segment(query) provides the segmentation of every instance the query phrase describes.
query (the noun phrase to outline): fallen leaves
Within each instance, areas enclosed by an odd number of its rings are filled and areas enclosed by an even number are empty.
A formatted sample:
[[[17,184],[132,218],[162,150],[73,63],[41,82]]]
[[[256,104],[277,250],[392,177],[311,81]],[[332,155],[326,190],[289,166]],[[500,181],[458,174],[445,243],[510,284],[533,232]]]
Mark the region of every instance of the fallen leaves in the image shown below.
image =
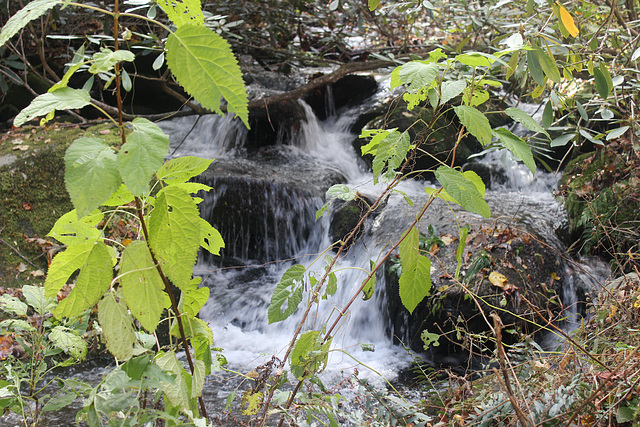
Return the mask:
[[[503,290],[504,292],[509,293],[514,291],[518,289],[515,285],[508,283],[507,277],[500,273],[496,271],[492,271],[489,275],[489,281],[495,286]]]

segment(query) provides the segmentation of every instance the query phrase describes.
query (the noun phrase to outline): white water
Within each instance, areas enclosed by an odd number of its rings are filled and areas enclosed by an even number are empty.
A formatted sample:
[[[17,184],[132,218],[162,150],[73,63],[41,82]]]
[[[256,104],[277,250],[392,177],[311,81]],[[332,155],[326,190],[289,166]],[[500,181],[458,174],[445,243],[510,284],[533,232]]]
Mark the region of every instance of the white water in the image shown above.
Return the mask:
[[[196,273],[204,278],[204,283],[211,288],[211,296],[200,315],[212,326],[217,347],[221,346],[233,369],[247,371],[270,359],[274,355],[282,358],[300,318],[302,309],[284,322],[268,325],[267,309],[273,289],[286,269],[292,265],[293,261],[277,262],[257,267],[245,267],[238,269],[222,269],[201,260],[196,267]],[[392,380],[413,358],[405,350],[392,344],[391,339],[385,335],[385,322],[381,308],[385,301],[383,277],[378,277],[376,293],[372,300],[365,302],[358,296],[343,320],[333,342],[333,349],[325,376],[337,380],[357,367],[360,372],[368,371],[354,359]],[[501,165],[507,182],[487,192],[486,198],[492,209],[492,218],[519,226],[526,226],[553,242],[558,242],[553,231],[565,221],[563,211],[551,193],[557,182],[556,176],[539,171],[534,176],[526,167],[503,152],[493,152],[482,161]],[[371,237],[360,242],[340,261],[338,268],[338,292],[313,311],[307,328],[316,329],[329,320],[331,324],[344,304],[358,289],[369,266],[369,260],[378,258],[385,244],[404,230],[416,213],[416,209],[426,200],[423,183],[408,181],[400,188],[416,202],[416,208],[409,208],[400,195],[392,195],[385,210],[373,223],[370,231]],[[308,119],[290,145],[291,152],[316,159],[318,166],[338,169],[347,178],[348,184],[363,194],[375,196],[382,190],[382,185],[372,186],[370,172],[365,171],[351,144],[354,136],[347,131],[354,118],[346,112],[322,122],[317,120],[308,106],[304,106]],[[211,116],[200,120],[186,139],[184,130],[191,127],[194,119],[178,119],[164,126],[172,137],[172,147],[184,140],[174,155],[197,155],[205,157],[232,158],[243,155],[241,133],[238,122]],[[312,271],[321,271],[324,264],[322,253],[331,243],[327,234],[329,222],[326,217],[313,225],[312,237],[301,246],[294,262],[303,264]],[[450,211],[436,211],[428,214],[425,220],[433,223],[450,219]],[[359,344],[373,344],[375,352],[362,351]],[[576,274],[568,273],[572,285]]]

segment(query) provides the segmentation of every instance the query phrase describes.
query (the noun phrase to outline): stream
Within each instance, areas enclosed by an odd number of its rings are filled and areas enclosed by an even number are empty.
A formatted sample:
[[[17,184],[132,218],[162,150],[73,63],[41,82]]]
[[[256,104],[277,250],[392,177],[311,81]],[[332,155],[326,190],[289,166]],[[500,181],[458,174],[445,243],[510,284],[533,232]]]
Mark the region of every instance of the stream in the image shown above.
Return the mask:
[[[268,325],[267,310],[272,292],[284,272],[297,262],[314,271],[322,271],[325,255],[332,255],[330,234],[331,214],[315,221],[315,213],[324,204],[324,192],[330,185],[341,182],[372,199],[383,190],[382,185],[373,185],[370,172],[352,146],[355,136],[349,130],[356,118],[357,108],[337,111],[321,122],[308,105],[302,104],[307,118],[297,133],[263,149],[249,150],[244,146],[246,131],[238,120],[214,116],[177,118],[160,124],[171,137],[172,157],[191,155],[215,159],[213,173],[205,173],[201,180],[214,188],[200,205],[201,215],[221,231],[226,243],[222,258],[202,255],[195,268],[195,275],[202,277],[202,285],[211,288],[210,298],[200,315],[212,328],[216,347],[222,347],[228,370],[246,373],[276,357],[282,358],[301,316],[301,309],[285,321]],[[368,377],[381,388],[385,380],[392,381],[414,360],[414,354],[395,344],[388,334],[389,323],[384,310],[386,300],[384,275],[378,275],[375,295],[367,302],[358,296],[340,323],[322,379],[326,384],[336,384],[357,370],[360,377]],[[539,169],[534,177],[526,167],[500,152],[492,152],[480,160],[499,173],[503,182],[487,188],[486,199],[492,209],[492,219],[534,231],[555,248],[565,249],[555,233],[566,221],[564,210],[551,193],[558,178]],[[340,259],[337,272],[338,291],[313,310],[307,327],[316,328],[335,319],[344,305],[357,291],[369,268],[370,261],[379,259],[385,247],[404,232],[428,197],[423,188],[431,183],[407,180],[398,188],[416,203],[412,208],[402,194],[393,194],[380,214],[367,223],[363,237]],[[605,265],[589,259],[588,265],[566,266],[567,285],[562,296],[570,318],[576,319],[576,289],[591,289],[606,269]],[[210,415],[222,411],[228,396],[239,384],[236,375],[211,376],[205,385],[205,398]],[[420,225],[431,225],[439,232],[453,226],[452,212],[446,204],[435,202]],[[97,383],[105,368],[93,368],[85,371],[70,371],[71,375]],[[48,415],[48,423],[70,424],[75,414],[67,412]],[[462,221],[470,215],[454,209],[455,213]]]

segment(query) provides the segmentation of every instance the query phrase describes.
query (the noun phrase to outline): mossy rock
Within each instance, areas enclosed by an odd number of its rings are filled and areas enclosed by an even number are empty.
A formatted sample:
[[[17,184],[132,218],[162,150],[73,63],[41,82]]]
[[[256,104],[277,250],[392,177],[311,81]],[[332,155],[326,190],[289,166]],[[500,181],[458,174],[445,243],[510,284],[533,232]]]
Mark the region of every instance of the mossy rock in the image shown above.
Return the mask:
[[[620,272],[629,272],[640,266],[635,255],[638,251],[638,244],[640,237],[640,162],[630,143],[624,139],[619,139],[594,152],[584,154],[571,161],[565,170],[561,181],[560,192],[564,197],[569,223],[571,237],[575,242],[575,248],[581,254],[602,256],[612,261],[612,266]]]

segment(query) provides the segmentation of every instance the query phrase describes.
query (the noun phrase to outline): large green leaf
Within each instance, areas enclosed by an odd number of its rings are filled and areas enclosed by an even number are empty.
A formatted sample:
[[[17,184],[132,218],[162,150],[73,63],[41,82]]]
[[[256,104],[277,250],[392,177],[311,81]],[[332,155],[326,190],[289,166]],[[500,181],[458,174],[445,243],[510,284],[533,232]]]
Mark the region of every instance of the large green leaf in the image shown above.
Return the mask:
[[[115,152],[107,145],[98,138],[90,137],[81,137],[73,142],[65,154],[65,184],[78,215],[81,218],[95,209],[108,199],[121,185],[121,178],[118,171],[117,158]]]
[[[303,265],[297,264],[289,268],[285,273],[273,292],[268,310],[268,320],[270,324],[284,320],[293,314],[302,300],[302,296],[304,279],[304,274],[306,270]]]
[[[134,241],[123,251],[120,273],[120,279],[125,300],[132,314],[148,332],[154,332],[160,320],[162,312],[168,305],[168,296],[164,291],[164,284],[154,264],[146,243],[142,241]]]
[[[490,123],[484,114],[475,108],[465,105],[461,105],[459,106],[455,106],[454,109],[460,121],[475,138],[483,145],[488,145],[491,141],[492,135]]]
[[[143,118],[135,118],[132,123],[134,130],[127,138],[127,142],[122,146],[117,156],[117,161],[120,175],[129,190],[136,196],[141,196],[148,190],[150,181],[153,175],[163,163],[164,159],[168,152],[169,144],[169,138],[155,123]]]
[[[149,219],[149,241],[156,258],[161,264],[168,278],[180,288],[189,284],[192,276],[192,271],[196,261],[198,249],[201,243],[202,223],[196,203],[187,192],[175,186],[168,186],[159,192]]]
[[[550,137],[547,131],[527,113],[519,108],[514,107],[510,107],[505,109],[505,113],[514,120],[521,124],[526,128],[534,132],[541,133],[545,135],[549,138]]]
[[[235,113],[248,126],[248,99],[241,71],[228,43],[220,36],[213,31],[205,27],[189,25],[185,25],[178,28],[175,33],[171,33],[166,43],[167,55],[167,64],[178,81],[190,95],[204,107],[222,115],[221,102],[222,96],[227,102],[227,111]]]
[[[56,299],[52,297],[48,298],[45,297],[45,291],[43,286],[24,285],[22,288],[23,295],[28,305],[33,308],[36,313],[40,315],[45,315],[52,311],[55,307],[57,303]]]
[[[174,24],[179,28],[185,25],[196,25],[200,26],[204,25],[204,16],[201,9],[201,0],[158,0],[157,3],[163,10]]]
[[[54,91],[45,93],[38,96],[31,101],[30,105],[23,109],[14,119],[14,126],[18,127],[25,123],[38,117],[46,115],[56,110],[75,109],[82,108],[90,104],[90,97],[89,93],[81,89],[74,89],[67,87],[62,87]]]
[[[531,148],[525,141],[518,137],[508,130],[503,128],[494,130],[494,135],[499,138],[503,145],[519,159],[523,161],[526,166],[530,169],[533,174],[535,174],[536,166],[532,153]]]
[[[104,214],[97,209],[79,219],[75,209],[60,217],[56,222],[47,236],[52,237],[66,245],[72,245],[78,243],[84,243],[88,241],[97,241],[103,238],[102,233],[96,226],[102,221]]]
[[[375,157],[372,163],[372,168],[374,183],[377,183],[380,175],[386,166],[385,178],[393,177],[395,169],[402,165],[405,159],[407,154],[412,147],[409,134],[406,132],[401,133],[394,129],[389,130],[364,130],[360,136],[360,138],[372,137],[371,141],[361,148],[362,154],[371,154]]]
[[[459,80],[451,81],[446,81],[442,83],[440,89],[439,104],[444,105],[452,99],[460,95],[466,89],[467,85],[466,79]],[[437,106],[432,104],[434,108]]]
[[[561,76],[557,66],[554,60],[545,52],[541,49],[535,49],[534,52],[545,75],[551,80],[558,83],[561,81]]]
[[[74,330],[61,326],[55,326],[49,334],[49,340],[53,343],[55,347],[59,348],[77,360],[82,360],[86,357],[87,349],[87,344]]]
[[[0,33],[0,47],[27,25],[31,21],[40,17],[50,9],[57,5],[61,4],[66,0],[33,0],[9,19],[3,27]]]
[[[545,82],[544,75],[542,68],[537,56],[533,50],[527,50],[527,62],[529,71],[531,75],[534,80],[539,86],[543,87]]]
[[[363,295],[362,297],[365,301],[370,299],[373,295],[375,290],[376,282],[377,280],[376,275],[374,272],[365,284],[362,289]],[[377,264],[372,260],[370,260],[370,267],[372,272]]]
[[[456,170],[446,166],[440,166],[435,173],[436,178],[451,197],[466,210],[472,212],[477,213],[487,218],[490,217],[491,212],[488,205],[484,199],[484,195],[478,187],[478,182],[474,182],[480,180],[476,173],[467,170],[466,175]],[[469,179],[469,176],[473,176],[474,180]]]
[[[88,71],[93,74],[106,73],[114,69],[116,64],[124,61],[131,62],[135,60],[135,56],[132,52],[125,50],[112,51],[111,49],[105,48],[101,48],[101,51],[94,54],[92,58],[92,63]]]
[[[412,313],[420,302],[427,296],[431,288],[431,284],[430,271],[431,267],[430,260],[426,257],[419,254],[419,233],[416,228],[412,228],[399,246],[399,252],[402,268],[402,273],[399,280],[399,293],[402,303],[407,310]]]
[[[409,91],[415,92],[426,86],[430,86],[439,74],[439,68],[438,64],[430,63],[427,61],[411,61],[397,68],[396,71],[399,81],[406,85]],[[392,88],[399,86],[398,82],[392,79]]]
[[[156,358],[154,362],[158,366],[163,370],[176,376],[175,380],[171,382],[162,382],[162,389],[166,397],[173,406],[186,409],[189,407],[191,392],[187,383],[187,376],[190,375],[186,372],[177,358],[176,353],[171,351],[163,354]]]
[[[170,160],[161,166],[157,173],[157,177],[162,180],[167,184],[174,184],[183,183],[205,171],[214,160],[205,159],[198,157],[186,156]]]
[[[101,241],[70,246],[63,252],[56,256],[50,266],[45,283],[45,297],[54,297],[75,271],[80,269],[75,285],[69,295],[59,302],[53,313],[57,318],[78,316],[98,302],[110,286],[113,274],[111,250]]]
[[[120,363],[129,360],[133,354],[133,347],[136,341],[136,336],[133,327],[132,319],[126,305],[122,299],[117,299],[113,292],[108,292],[98,304],[98,319],[107,348],[113,356],[117,358]]]

